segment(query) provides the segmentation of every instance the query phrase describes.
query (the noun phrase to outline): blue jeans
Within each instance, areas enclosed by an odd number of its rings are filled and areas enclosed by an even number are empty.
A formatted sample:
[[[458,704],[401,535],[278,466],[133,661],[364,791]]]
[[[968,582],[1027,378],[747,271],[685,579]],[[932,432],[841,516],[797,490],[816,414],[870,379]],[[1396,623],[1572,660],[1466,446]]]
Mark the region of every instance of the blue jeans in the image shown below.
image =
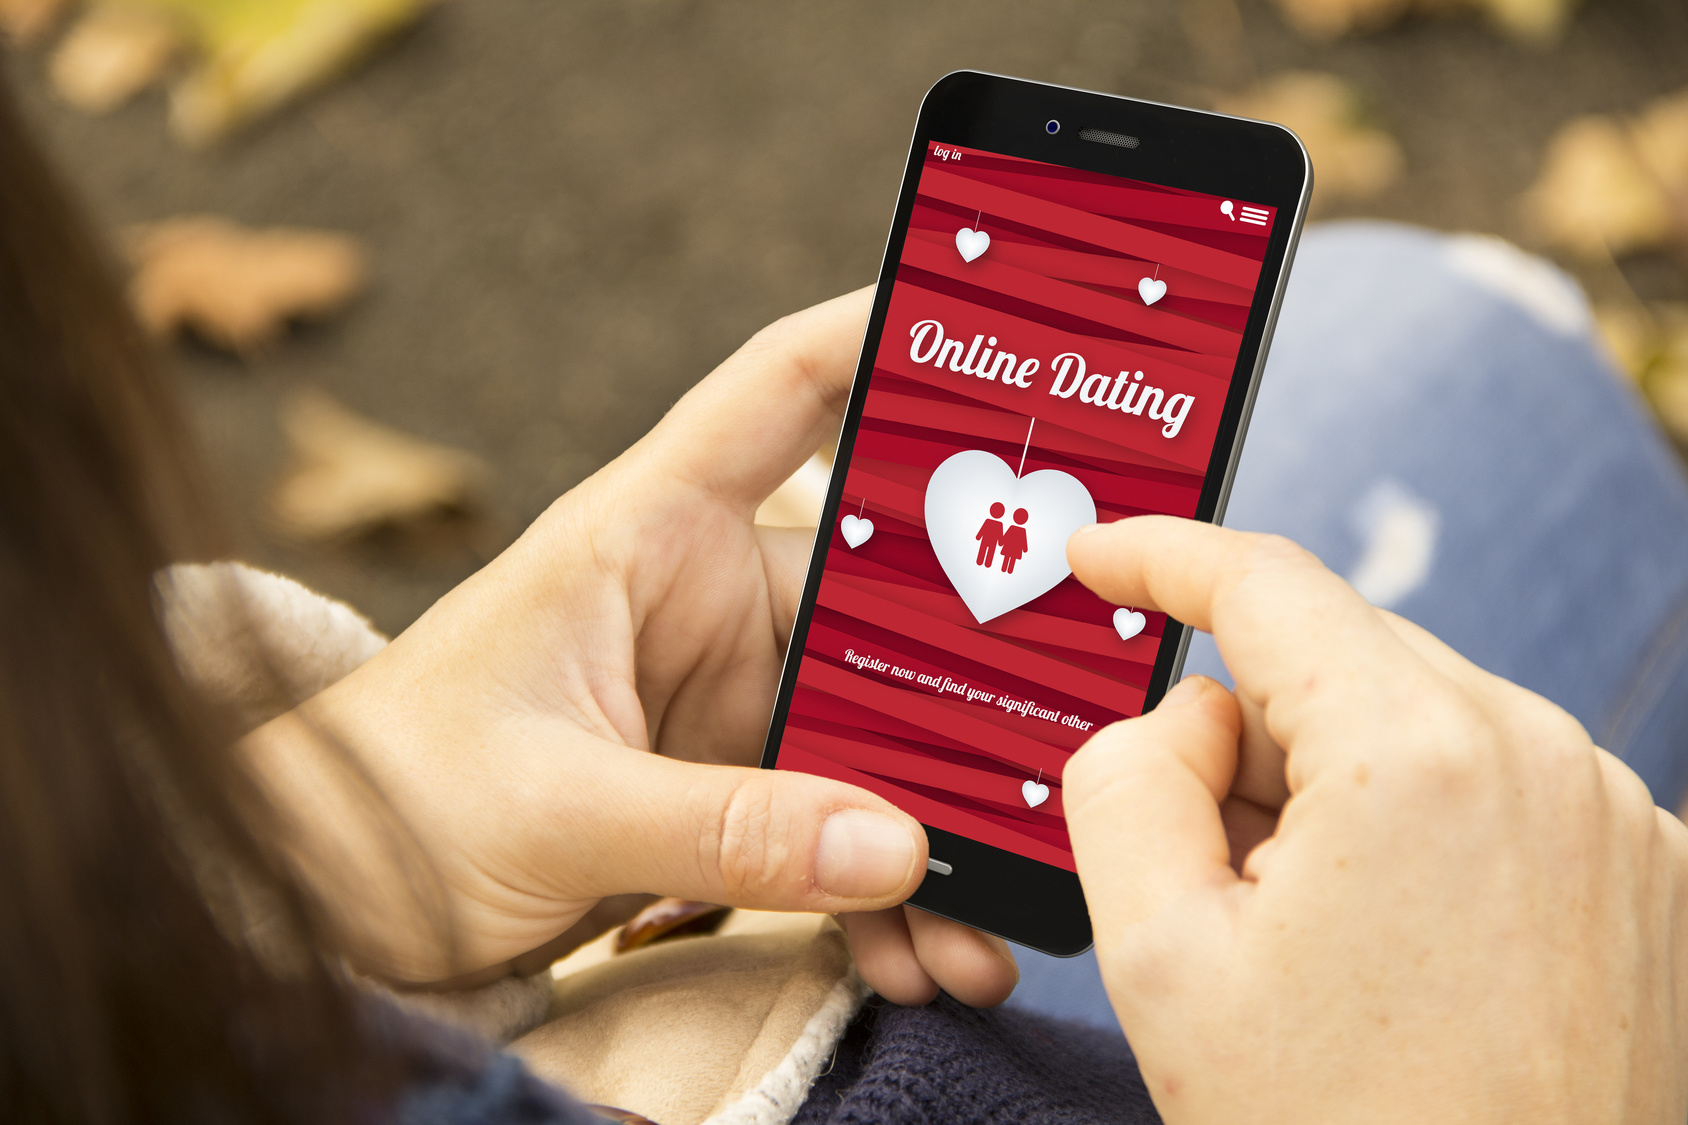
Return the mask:
[[[1643,778],[1660,804],[1676,809],[1688,788],[1688,477],[1640,402],[1599,351],[1584,296],[1562,272],[1497,240],[1369,222],[1343,222],[1309,229],[1301,243],[1225,521],[1226,526],[1284,534],[1305,546],[1372,600],[1422,625],[1472,661],[1561,705]],[[1022,985],[1010,1003],[1116,1028],[1091,954],[1064,961],[1021,950]],[[1210,637],[1196,635],[1185,670],[1229,681]]]

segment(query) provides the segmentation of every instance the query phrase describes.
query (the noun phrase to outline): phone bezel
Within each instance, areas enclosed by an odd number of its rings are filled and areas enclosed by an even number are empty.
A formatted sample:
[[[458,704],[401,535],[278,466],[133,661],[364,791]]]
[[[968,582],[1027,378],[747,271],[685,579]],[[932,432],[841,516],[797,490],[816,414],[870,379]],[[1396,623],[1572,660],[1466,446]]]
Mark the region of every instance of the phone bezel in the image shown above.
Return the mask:
[[[1194,518],[1218,522],[1223,514],[1312,184],[1312,167],[1298,138],[1282,125],[968,70],[945,75],[928,91],[919,113],[841,432],[833,470],[762,756],[762,767],[775,768],[833,530],[927,150],[934,141],[1274,206],[1279,214],[1271,232],[1256,291]],[[1055,956],[1074,956],[1093,944],[1080,881],[1072,872],[927,825],[931,855],[954,866],[951,875],[928,875],[910,904]],[[1169,619],[1149,682],[1144,712],[1158,703],[1182,666],[1191,630]],[[1090,127],[1139,137],[1139,148],[1127,149],[1080,139],[1080,129]],[[1054,135],[1044,128],[1051,118],[1063,123]]]

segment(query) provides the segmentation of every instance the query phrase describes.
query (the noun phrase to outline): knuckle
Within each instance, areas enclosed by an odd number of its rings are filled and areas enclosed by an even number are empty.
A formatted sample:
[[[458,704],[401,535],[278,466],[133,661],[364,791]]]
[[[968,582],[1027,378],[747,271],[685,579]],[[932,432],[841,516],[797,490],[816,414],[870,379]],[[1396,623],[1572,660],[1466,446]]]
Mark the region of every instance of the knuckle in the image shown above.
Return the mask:
[[[1596,750],[1593,759],[1604,783],[1608,804],[1624,827],[1650,834],[1658,827],[1658,810],[1651,792],[1637,773],[1619,758],[1603,750]]]
[[[1411,756],[1411,769],[1418,780],[1446,795],[1467,792],[1479,786],[1491,773],[1497,761],[1500,740],[1493,725],[1480,709],[1457,693],[1430,693],[1420,702],[1413,725],[1416,752]]]
[[[1548,756],[1563,764],[1592,757],[1595,747],[1585,727],[1563,708],[1536,694],[1501,681],[1511,691],[1506,710],[1510,735],[1527,751]]]
[[[727,896],[747,897],[774,880],[786,861],[785,834],[780,831],[778,806],[772,788],[763,778],[753,777],[736,782],[727,800],[723,803],[713,847],[707,846],[703,862],[706,870],[711,867]]]
[[[1258,568],[1285,566],[1310,567],[1324,569],[1323,563],[1311,552],[1295,541],[1283,535],[1271,533],[1250,533],[1249,538],[1251,544],[1254,566]]]

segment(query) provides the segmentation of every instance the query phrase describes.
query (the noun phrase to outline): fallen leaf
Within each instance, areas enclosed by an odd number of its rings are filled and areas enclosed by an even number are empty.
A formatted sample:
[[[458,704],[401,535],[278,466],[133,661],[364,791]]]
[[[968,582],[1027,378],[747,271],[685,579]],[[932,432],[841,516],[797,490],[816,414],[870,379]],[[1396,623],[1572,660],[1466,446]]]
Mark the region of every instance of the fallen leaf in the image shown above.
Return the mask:
[[[1548,143],[1540,173],[1523,198],[1524,214],[1540,239],[1593,261],[1677,243],[1688,249],[1688,90],[1652,102],[1634,120],[1608,115],[1582,115],[1561,126]]]
[[[1631,303],[1601,303],[1594,308],[1594,317],[1598,335],[1618,371],[1637,383],[1641,381],[1657,352],[1658,336],[1654,318],[1643,308]]]
[[[1634,381],[1664,429],[1682,446],[1688,450],[1688,302],[1641,302],[1633,300],[1623,303],[1601,304],[1594,311],[1602,340],[1624,374]]]
[[[489,473],[483,462],[464,451],[423,441],[357,415],[318,389],[297,393],[283,404],[281,425],[294,453],[295,463],[271,493],[271,511],[282,533],[301,540],[326,540],[354,536],[381,527],[412,523],[471,510],[477,503]]]
[[[1393,23],[1411,8],[1411,0],[1276,0],[1279,10],[1291,27],[1309,38],[1329,40],[1354,32],[1375,30]]]
[[[248,353],[271,341],[290,320],[321,317],[340,309],[364,289],[367,277],[366,255],[356,240],[341,234],[286,228],[250,230],[218,217],[183,217],[133,229],[128,242],[135,270],[130,297],[139,319],[148,330],[162,339],[188,329],[209,343],[240,353]]]
[[[1305,36],[1319,40],[1331,40],[1347,34],[1375,31],[1390,26],[1409,13],[1432,14],[1476,12],[1486,17],[1492,25],[1512,38],[1538,45],[1552,44],[1562,36],[1577,0],[1275,0],[1287,23]]]
[[[1513,39],[1537,46],[1549,46],[1562,38],[1578,0],[1418,0],[1418,5],[1423,11],[1454,10],[1474,11],[1485,16],[1490,24]]]
[[[160,77],[181,46],[180,30],[174,20],[149,7],[124,4],[108,4],[96,8],[76,23],[55,51],[49,73],[57,92],[70,104],[89,113],[102,113],[117,108]]]
[[[1678,236],[1688,236],[1688,89],[1650,103],[1631,127],[1631,136],[1636,152],[1665,194],[1674,217]]]
[[[1345,197],[1365,199],[1375,195],[1399,176],[1405,163],[1400,147],[1388,133],[1365,123],[1358,92],[1337,76],[1312,72],[1287,72],[1271,78],[1246,94],[1220,99],[1217,108],[1224,112],[1281,123],[1300,135],[1314,166],[1315,205]]]
[[[174,136],[189,146],[204,146],[343,72],[379,43],[420,16],[428,0],[150,0],[188,21],[201,47],[202,63],[171,92],[170,122]]]
[[[1586,259],[1595,260],[1668,242],[1675,224],[1668,198],[1637,152],[1625,123],[1609,116],[1590,115],[1576,118],[1563,125],[1548,143],[1541,172],[1522,200],[1526,218],[1539,237]]]
[[[51,29],[70,6],[69,0],[0,0],[0,31],[15,43],[26,46],[32,43]]]

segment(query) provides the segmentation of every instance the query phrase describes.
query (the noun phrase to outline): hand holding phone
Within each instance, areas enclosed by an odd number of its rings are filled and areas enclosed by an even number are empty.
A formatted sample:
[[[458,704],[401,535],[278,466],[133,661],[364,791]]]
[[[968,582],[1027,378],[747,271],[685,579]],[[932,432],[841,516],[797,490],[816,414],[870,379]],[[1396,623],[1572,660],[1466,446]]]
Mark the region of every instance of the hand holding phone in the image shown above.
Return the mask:
[[[788,316],[758,335],[689,392],[643,440],[552,505],[521,538],[345,679],[249,737],[242,746],[296,829],[297,861],[349,955],[365,972],[409,982],[494,980],[514,967],[536,972],[561,950],[552,943],[606,896],[645,891],[770,910],[895,911],[918,880],[926,846],[920,826],[876,796],[827,780],[754,768],[801,587],[809,533],[754,526],[755,508],[838,425],[870,299],[864,291]],[[886,997],[921,1004],[940,986],[973,1004],[999,1003],[1014,985],[1014,964],[1000,944],[945,920],[918,933],[886,925],[885,912],[852,940],[864,978]],[[392,814],[439,873],[438,898],[416,895],[415,854],[394,844]],[[454,922],[448,933],[436,925],[442,909]],[[384,801],[367,800],[373,782]]]
[[[762,764],[851,782],[887,798],[927,826],[932,865],[912,904],[1051,953],[1074,954],[1090,945],[1090,931],[1064,819],[1064,764],[1097,729],[1152,708],[1181,667],[1188,630],[1151,607],[1110,605],[1073,581],[1065,553],[1070,535],[1096,522],[1152,511],[1210,521],[1220,518],[1311,180],[1302,146],[1279,126],[963,71],[942,79],[929,94],[920,115]]]

